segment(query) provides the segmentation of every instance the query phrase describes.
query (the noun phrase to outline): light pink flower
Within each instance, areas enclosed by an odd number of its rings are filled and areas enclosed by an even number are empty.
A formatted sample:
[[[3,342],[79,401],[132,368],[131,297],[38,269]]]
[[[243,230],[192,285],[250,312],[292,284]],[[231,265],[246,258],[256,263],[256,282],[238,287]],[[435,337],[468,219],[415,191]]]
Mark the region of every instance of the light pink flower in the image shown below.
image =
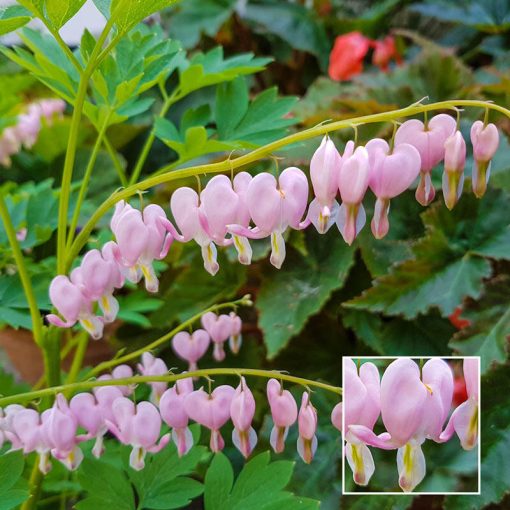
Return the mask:
[[[223,361],[225,357],[224,344],[230,337],[232,330],[232,321],[230,316],[225,314],[217,315],[213,312],[208,312],[201,316],[201,322],[204,328],[209,334],[211,339],[214,344],[213,356],[216,361]]]
[[[399,195],[409,188],[419,174],[421,162],[419,151],[413,146],[403,142],[391,150],[389,145],[385,140],[376,138],[369,141],[366,145],[366,149],[369,155],[370,175],[369,186],[377,198],[371,226],[373,234],[379,240],[388,233],[389,227],[388,215],[390,206],[390,199]]]
[[[395,146],[405,143],[412,145],[418,150],[421,158],[421,175],[420,182],[416,191],[416,198],[421,205],[427,205],[434,199],[435,193],[430,174],[433,168],[444,158],[445,150],[444,146],[446,139],[454,133],[456,129],[456,122],[454,118],[446,114],[439,114],[430,119],[426,127],[420,120],[412,119],[405,122],[399,127],[395,135]]]
[[[191,334],[183,331],[176,334],[172,340],[172,346],[175,353],[181,358],[189,363],[189,371],[194,371],[198,369],[197,362],[206,352],[210,343],[210,337],[208,332],[203,329],[198,329]]]
[[[463,362],[463,366],[464,376],[468,398],[460,405],[455,409],[451,416],[447,426],[440,436],[441,441],[447,441],[452,437],[453,433],[457,434],[460,440],[462,448],[466,450],[471,450],[477,445],[478,439],[479,401],[479,360],[475,358],[466,358]]]
[[[294,424],[297,418],[298,414],[297,404],[292,395],[288,390],[284,390],[280,382],[275,379],[269,379],[267,386],[267,396],[270,407],[274,425],[271,432],[270,443],[273,449],[276,453],[280,453],[284,451],[285,445],[285,440],[288,434],[289,427]]]
[[[277,181],[275,177],[268,173],[261,173],[255,176],[249,184],[246,192],[248,209],[255,226],[252,230],[239,225],[229,225],[228,229],[233,234],[256,239],[270,236],[272,249],[270,261],[276,268],[281,268],[286,255],[283,234],[288,227],[296,229],[302,228],[300,224],[303,215],[306,209],[308,197],[308,182],[303,172],[294,166],[284,170]]]
[[[188,415],[183,404],[187,396],[193,392],[193,383],[192,378],[178,379],[174,386],[164,392],[159,402],[159,407],[162,418],[168,426],[172,428],[172,438],[177,448],[178,455],[183,456],[190,450],[193,445],[193,437],[188,427]]]
[[[466,156],[466,143],[461,133],[458,129],[454,134],[447,138],[444,145],[445,147],[444,170],[442,181],[443,195],[446,206],[451,210],[458,201],[462,193],[464,180],[464,171]]]
[[[132,451],[130,457],[130,466],[136,470],[141,470],[145,465],[145,457],[147,452],[156,453],[160,451],[170,440],[170,435],[166,434],[158,441],[161,429],[161,417],[156,407],[149,402],[142,401],[136,405],[126,397],[116,399],[113,403],[112,409],[114,421],[105,420],[109,430],[116,436],[118,440],[124,444],[132,446]]]
[[[231,401],[230,408],[230,413],[234,428],[232,432],[232,440],[237,449],[241,452],[244,457],[247,459],[257,444],[257,435],[254,429],[251,425],[254,417],[256,404],[252,392],[248,387],[244,378],[245,377],[241,377],[241,381],[239,385],[236,389]]]
[[[317,438],[315,434],[317,429],[317,412],[310,401],[308,392],[304,392],[302,396],[302,401],[298,416],[298,428],[299,434],[297,442],[297,451],[304,462],[308,464],[313,460],[317,447]]]
[[[229,345],[230,349],[233,354],[238,354],[240,350],[242,343],[242,322],[240,317],[234,312],[230,312],[229,316],[231,320],[231,329],[229,339]]]
[[[474,163],[472,177],[472,186],[474,194],[479,198],[484,195],[490,175],[491,161],[497,150],[499,145],[499,133],[496,126],[490,122],[485,127],[483,121],[477,121],[472,125],[470,135],[473,148]]]
[[[235,391],[231,386],[223,385],[215,388],[211,394],[207,393],[202,389],[196,390],[188,394],[184,401],[184,408],[189,418],[211,430],[210,447],[213,452],[220,452],[224,447],[224,441],[221,435],[220,428],[225,425],[230,418],[230,407]]]
[[[139,373],[145,376],[163,376],[168,374],[168,368],[163,360],[154,356],[149,352],[144,352],[141,358],[141,362],[137,366]],[[157,405],[161,396],[167,388],[167,382],[150,382],[149,384],[152,390],[151,395],[151,402]]]

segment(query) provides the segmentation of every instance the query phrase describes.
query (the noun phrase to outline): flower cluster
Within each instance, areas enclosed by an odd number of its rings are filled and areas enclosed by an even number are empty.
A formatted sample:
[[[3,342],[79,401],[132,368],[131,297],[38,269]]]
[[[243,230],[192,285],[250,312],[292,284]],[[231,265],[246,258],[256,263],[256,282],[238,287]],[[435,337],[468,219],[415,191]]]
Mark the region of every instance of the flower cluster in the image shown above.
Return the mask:
[[[4,166],[10,166],[11,162],[10,157],[19,152],[22,146],[29,149],[34,145],[37,140],[39,133],[44,122],[51,123],[56,116],[62,116],[65,109],[65,102],[59,99],[44,99],[37,102],[31,103],[26,110],[26,111],[18,116],[16,124],[5,129],[0,137],[0,163]]]
[[[401,63],[401,57],[397,49],[394,36],[389,35],[380,40],[372,40],[356,30],[337,37],[330,55],[330,59],[328,73],[331,79],[338,81],[348,80],[359,74],[363,71],[363,60],[371,48],[373,48],[372,63],[383,71],[387,71],[389,67],[389,63],[393,60],[399,64]]]
[[[129,398],[135,388],[131,386],[111,385],[95,387],[92,392],[77,393],[69,402],[62,394],[58,395],[52,407],[40,413],[33,409],[17,405],[11,405],[0,411],[0,448],[5,440],[11,443],[11,450],[21,450],[26,454],[37,452],[40,457],[39,469],[46,474],[51,468],[50,455],[71,470],[76,469],[84,457],[79,445],[85,441],[94,440],[92,452],[98,459],[104,451],[104,435],[110,433],[123,444],[131,446],[130,466],[138,471],[144,467],[146,453],[157,453],[171,441],[175,443],[179,457],[185,455],[193,445],[193,438],[188,424],[191,420],[210,430],[210,449],[215,452],[221,451],[225,444],[220,430],[230,419],[233,425],[232,442],[245,458],[249,457],[257,443],[257,435],[252,425],[256,405],[254,397],[243,376],[237,388],[224,384],[208,392],[202,388],[194,389],[193,378],[188,377],[177,380],[169,389],[166,382],[152,382],[151,400],[135,403]],[[283,452],[289,428],[297,422],[298,432],[297,449],[304,462],[311,463],[317,447],[317,413],[310,401],[309,392],[303,392],[300,409],[292,395],[277,379],[269,379],[267,386],[267,396],[274,424],[270,438],[271,447],[278,453]],[[166,375],[168,371],[163,361],[145,352],[137,369],[141,375]],[[120,365],[110,375],[102,376],[103,380],[132,377],[131,367]],[[338,419],[334,419],[335,426],[340,429]],[[332,415],[338,414],[338,405]]]
[[[380,378],[378,368],[371,362],[363,363],[358,370],[352,359],[344,359],[344,399],[345,411],[344,422],[345,454],[356,484],[366,486],[375,470],[374,460],[368,446],[389,450],[397,448],[397,463],[400,487],[407,492],[412,491],[424,478],[426,471],[426,462],[421,446],[427,439],[440,443],[447,441],[456,433],[463,449],[470,450],[477,444],[478,424],[478,395],[479,373],[478,360],[471,358],[464,359],[463,368],[468,398],[454,410],[444,431],[443,426],[450,413],[454,389],[454,380],[451,368],[445,361],[435,358],[428,361],[421,368],[409,358],[399,358],[391,363]],[[386,431],[378,435],[372,431],[380,415]]]
[[[352,140],[348,142],[341,156],[331,139],[325,137],[310,161],[310,176],[314,197],[309,205],[309,182],[303,171],[295,167],[286,168],[277,178],[265,171],[253,177],[245,172],[238,173],[232,181],[224,174],[213,177],[200,194],[188,187],[179,187],[171,196],[170,207],[176,226],[169,220],[162,206],[151,204],[139,211],[123,201],[117,203],[111,222],[111,228],[116,240],[106,243],[101,250],[92,250],[85,255],[80,266],[70,276],[58,275],[50,286],[50,299],[64,319],[52,314],[47,317],[51,323],[61,327],[70,327],[78,321],[95,338],[101,337],[103,323],[112,321],[116,316],[118,304],[112,294],[115,288],[120,288],[126,279],[137,284],[143,277],[148,292],[157,292],[159,284],[152,261],[164,259],[173,241],[186,242],[194,240],[201,248],[205,268],[212,276],[219,270],[216,247],[233,245],[237,251],[240,264],[251,264],[252,253],[249,239],[271,238],[270,262],[277,268],[282,267],[286,254],[284,235],[289,228],[298,230],[306,228],[311,224],[323,235],[335,223],[348,245],[352,243],[365,224],[366,214],[362,202],[369,188],[377,198],[370,226],[377,240],[388,234],[390,200],[407,190],[420,175],[415,197],[423,206],[428,204],[436,197],[431,177],[432,169],[444,159],[443,194],[447,207],[451,209],[459,199],[463,189],[466,144],[454,118],[440,113],[427,123],[414,119],[406,121],[397,129],[391,144],[382,139],[372,139],[364,146],[356,146]],[[490,172],[490,162],[499,145],[499,134],[495,125],[476,121],[471,130],[474,158],[472,181],[473,191],[479,198],[485,192]],[[92,311],[96,301],[104,313],[100,320]]]
[[[228,315],[224,314],[218,315],[212,312],[208,312],[201,316],[202,329],[198,329],[191,333],[182,331],[176,334],[172,340],[172,345],[173,349],[178,356],[189,363],[189,371],[196,370],[198,361],[206,352],[211,342],[213,343],[213,358],[219,362],[224,360],[226,355],[224,348],[224,344],[228,339],[231,352],[235,354],[239,352],[242,342],[242,321],[233,311]]]

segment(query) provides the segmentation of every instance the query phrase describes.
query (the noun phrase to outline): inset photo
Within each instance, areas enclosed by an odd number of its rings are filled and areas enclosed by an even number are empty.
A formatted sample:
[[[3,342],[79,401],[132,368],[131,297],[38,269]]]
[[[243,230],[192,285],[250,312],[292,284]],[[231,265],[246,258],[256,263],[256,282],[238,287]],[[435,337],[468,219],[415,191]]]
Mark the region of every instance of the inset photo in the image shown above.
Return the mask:
[[[480,423],[479,419],[480,399],[480,357],[413,358],[363,357],[353,358],[343,357],[343,457],[342,461],[343,475],[342,487],[344,494],[401,494],[405,493],[442,494],[480,494]]]

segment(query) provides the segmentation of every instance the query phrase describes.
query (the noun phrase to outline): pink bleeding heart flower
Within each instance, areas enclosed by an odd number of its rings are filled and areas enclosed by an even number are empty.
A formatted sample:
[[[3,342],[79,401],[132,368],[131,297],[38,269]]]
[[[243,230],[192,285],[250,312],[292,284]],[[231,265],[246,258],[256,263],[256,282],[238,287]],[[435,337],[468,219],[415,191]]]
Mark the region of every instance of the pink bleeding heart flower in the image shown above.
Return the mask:
[[[144,352],[141,359],[142,363],[137,365],[138,370],[141,375],[148,376],[163,376],[168,374],[168,368],[163,360],[154,356],[149,352]],[[151,402],[157,404],[162,395],[167,388],[167,382],[149,382],[152,390],[151,395]]]
[[[369,141],[366,146],[369,157],[370,173],[369,186],[377,198],[371,226],[373,234],[377,239],[381,239],[388,233],[389,227],[388,215],[390,206],[390,199],[394,198],[409,188],[419,174],[421,162],[420,154],[414,146],[406,143],[402,143],[392,149],[385,140],[376,138]]]
[[[0,408],[0,449],[5,441],[9,441],[11,444],[13,450],[19,449],[22,447],[19,439],[14,432],[13,425],[13,420],[15,415],[19,412],[25,409],[23,406],[16,404],[12,404],[5,407],[5,409]]]
[[[274,425],[271,432],[270,439],[270,443],[275,453],[283,453],[285,446],[285,440],[288,434],[289,427],[294,424],[297,418],[298,414],[297,404],[292,395],[288,390],[284,390],[280,382],[275,379],[269,379],[267,386],[267,396],[270,407]]]
[[[154,203],[144,209],[143,213],[120,200],[116,205],[114,214],[110,225],[117,242],[115,256],[119,264],[128,269],[127,278],[135,284],[144,276],[146,289],[150,292],[158,292],[159,283],[152,264],[154,260],[161,260],[166,256],[173,240],[173,235],[167,232],[168,219],[162,208]]]
[[[231,386],[225,385],[216,387],[210,395],[202,389],[196,390],[187,395],[184,401],[184,408],[189,418],[211,430],[210,447],[213,452],[220,452],[224,447],[224,441],[221,435],[220,428],[226,424],[230,417],[230,406],[235,390]]]
[[[49,124],[51,124],[55,118],[62,119],[66,106],[66,102],[60,99],[42,99],[36,103],[37,108],[38,107],[40,115]]]
[[[366,220],[366,216],[362,201],[367,190],[370,176],[369,159],[368,153],[365,147],[358,147],[352,155],[342,160],[342,164],[338,176],[338,186],[342,201],[337,218],[337,226],[343,237],[350,246],[358,234],[365,224]]]
[[[176,446],[179,457],[183,456],[190,450],[193,445],[193,437],[188,426],[188,415],[186,412],[184,404],[186,397],[193,392],[193,382],[192,378],[178,379],[174,386],[165,391],[161,397],[159,404],[160,413],[162,418],[168,426],[172,428],[172,439]]]
[[[29,149],[34,145],[38,138],[41,127],[41,116],[39,107],[34,104],[29,106],[28,110],[24,114],[19,115],[17,124],[15,128],[16,134],[19,142]]]
[[[300,223],[307,206],[308,194],[308,182],[304,173],[296,167],[289,167],[282,172],[278,180],[272,175],[268,173],[261,173],[255,176],[249,184],[247,191],[247,203],[250,215],[256,227],[251,230],[240,225],[229,225],[228,229],[233,234],[255,239],[271,236],[271,253],[270,262],[279,269],[282,265],[286,255],[283,234],[289,226],[294,229],[304,228]]]
[[[399,473],[399,485],[406,492],[410,492],[423,480],[426,470],[425,458],[421,446],[425,439],[431,439],[440,442],[440,432],[451,405],[453,394],[453,375],[448,364],[438,358],[427,361],[422,370],[422,378],[417,364],[409,358],[400,358],[390,364],[382,377],[380,398],[382,419],[388,433],[377,436],[367,427],[360,425],[351,425],[349,429],[356,437],[367,444],[386,449],[398,448],[397,457],[397,465]]]
[[[310,164],[310,176],[315,197],[310,204],[308,209],[307,218],[315,227],[319,233],[325,234],[334,223],[339,207],[338,203],[335,199],[338,191],[338,175],[341,165],[342,159],[332,140],[327,135],[323,138],[319,147],[313,155]],[[346,155],[349,149],[346,147]],[[350,141],[348,144],[354,144]]]
[[[253,177],[247,172],[240,172],[234,177],[233,184],[234,191],[235,191],[239,198],[238,207],[236,211],[236,219],[234,223],[248,229],[251,219],[250,213],[248,208],[247,197],[248,188]],[[252,249],[248,240],[245,236],[243,236],[232,234],[233,242],[234,246],[238,253],[238,259],[241,264],[247,265],[251,264],[252,254]]]
[[[226,246],[232,243],[232,239],[226,239],[227,229],[227,224],[236,223],[238,218],[238,210],[240,206],[240,197],[234,190],[231,180],[224,175],[217,175],[210,180],[200,195],[199,220],[203,229],[211,240],[217,245],[222,246]]]
[[[13,433],[17,439],[16,445],[13,445],[13,449],[21,449],[25,455],[33,452],[37,452],[39,456],[39,462],[38,466],[41,473],[46,474],[51,470],[51,463],[49,458],[51,447],[48,442],[45,434],[42,419],[38,412],[32,409],[24,409],[14,414],[12,421],[12,427]]]
[[[93,455],[98,459],[104,451],[103,438],[108,429],[106,424],[106,420],[114,420],[112,409],[113,402],[118,398],[124,397],[122,393],[116,386],[110,386],[108,387],[97,387],[94,394],[88,393],[79,393],[72,398],[69,404],[70,409],[78,421],[78,425],[84,429],[88,434],[78,437],[78,441],[85,441],[91,439],[96,439],[92,450]]]
[[[476,446],[478,441],[479,403],[479,360],[476,358],[465,358],[463,361],[463,368],[464,376],[468,398],[453,411],[447,426],[440,436],[441,441],[447,441],[452,437],[453,433],[457,434],[460,440],[462,448],[466,450],[471,450]]]
[[[299,436],[297,442],[297,449],[300,456],[305,463],[309,464],[313,460],[317,447],[317,438],[315,434],[317,427],[317,411],[310,402],[308,392],[303,392],[302,401],[298,416],[298,424]]]
[[[251,425],[254,417],[256,405],[255,400],[251,391],[247,385],[244,377],[241,377],[241,381],[239,385],[236,389],[231,401],[230,410],[230,414],[234,427],[232,434],[232,440],[237,449],[241,452],[244,457],[248,458],[257,444],[257,435],[254,429]]]
[[[234,312],[230,312],[229,316],[231,321],[231,329],[229,339],[229,345],[230,349],[233,354],[238,354],[240,350],[242,343],[242,322],[240,317]]]
[[[346,457],[353,474],[354,483],[365,487],[369,482],[375,470],[375,465],[370,449],[349,430],[350,425],[361,425],[372,431],[380,413],[380,378],[378,369],[372,362],[362,363],[359,372],[353,361],[345,357],[343,363],[344,377],[344,388]]]
[[[340,403],[336,404],[332,411],[331,416],[331,421],[334,427],[340,432],[342,431],[343,410],[343,406],[342,402],[338,402]]]
[[[397,129],[394,140],[395,146],[405,143],[412,145],[418,150],[421,158],[421,173],[420,182],[416,191],[416,199],[422,205],[427,205],[435,198],[435,190],[432,184],[430,172],[444,158],[445,152],[445,142],[449,136],[453,135],[457,128],[455,119],[447,114],[440,114],[433,117],[426,126],[420,120],[412,119],[405,122]]]
[[[128,365],[119,365],[113,369],[111,374],[104,374],[99,377],[98,376],[98,380],[109,380],[130,378],[133,376],[133,372],[132,368]],[[124,396],[130,396],[134,392],[135,386],[133,385],[115,385],[121,391]]]
[[[63,321],[58,315],[50,314],[46,316],[47,321],[56,326],[64,328],[69,328],[75,325],[78,321],[85,330],[90,334],[93,339],[101,339],[104,325],[103,318],[93,315],[91,301],[85,297],[78,286],[71,282],[67,276],[59,275],[53,278],[49,288],[49,294],[51,302],[64,319]]]
[[[209,333],[210,337],[214,344],[213,356],[215,360],[219,362],[225,360],[224,342],[230,338],[232,327],[231,317],[225,314],[217,315],[213,312],[209,312],[201,316],[201,322],[205,330]]]
[[[190,334],[187,332],[180,332],[176,334],[172,340],[172,345],[173,349],[178,356],[189,363],[189,371],[194,371],[198,369],[197,362],[206,352],[210,343],[210,337],[208,332],[203,329],[199,329]]]
[[[186,187],[180,187],[172,195],[170,203],[170,207],[177,226],[181,230],[181,235],[176,231],[171,231],[174,238],[181,242],[187,242],[193,239],[201,248],[202,255],[204,262],[204,268],[213,276],[219,271],[219,265],[217,261],[217,250],[213,241],[206,232],[203,227],[200,218],[200,211],[199,196],[193,189]]]
[[[158,441],[161,429],[161,418],[157,408],[150,402],[142,401],[136,405],[126,397],[116,399],[113,403],[112,409],[114,421],[107,420],[106,423],[109,429],[117,438],[121,443],[132,446],[132,451],[130,457],[130,466],[134,469],[138,471],[144,468],[145,464],[145,457],[147,452],[156,453],[160,451],[170,441],[170,435],[166,434]]]
[[[119,309],[119,305],[117,301],[113,296],[114,289],[122,287],[124,282],[116,263],[110,260],[105,260],[100,251],[95,249],[87,252],[83,258],[81,265],[73,270],[70,277],[71,282],[79,288],[84,296],[91,301],[97,301],[100,307],[103,312],[104,322],[110,323],[114,321],[117,315]]]
[[[0,163],[4,166],[8,167],[11,165],[11,161],[10,157],[15,154],[19,152],[21,148],[21,144],[18,138],[15,125],[5,128],[3,132],[0,137]]]
[[[464,171],[466,156],[466,143],[461,133],[458,129],[454,134],[447,138],[444,145],[445,146],[444,169],[442,180],[443,197],[446,205],[450,211],[458,201],[462,193],[464,180]]]
[[[482,197],[485,193],[490,175],[491,161],[497,150],[499,145],[499,133],[497,128],[494,124],[490,123],[486,125],[481,121],[476,121],[471,128],[470,136],[473,148],[474,163],[472,177],[472,188],[474,193],[478,198]]]
[[[70,408],[65,398],[62,394],[58,394],[53,407],[42,414],[43,432],[47,443],[51,448],[51,455],[58,460],[71,471],[77,470],[83,459],[83,453],[77,445],[77,439],[76,435],[78,427],[78,420]]]

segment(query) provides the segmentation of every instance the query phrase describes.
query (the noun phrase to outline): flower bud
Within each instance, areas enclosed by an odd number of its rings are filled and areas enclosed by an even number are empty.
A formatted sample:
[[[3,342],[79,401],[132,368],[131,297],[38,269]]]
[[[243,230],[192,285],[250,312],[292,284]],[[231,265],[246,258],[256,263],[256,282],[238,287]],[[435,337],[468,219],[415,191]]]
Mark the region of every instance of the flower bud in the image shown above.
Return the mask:
[[[472,126],[470,135],[473,148],[474,163],[472,177],[472,186],[474,194],[480,199],[485,193],[490,174],[491,160],[495,154],[499,145],[499,133],[496,126],[490,122],[485,127],[483,121],[476,121]]]
[[[229,317],[230,315],[231,321],[231,330],[229,340],[229,345],[230,349],[234,354],[238,354],[242,344],[242,322],[239,316],[236,315],[235,312],[230,312]]]
[[[340,403],[336,404],[332,411],[331,416],[331,421],[334,427],[340,432],[342,431],[342,422],[343,406],[342,402],[338,402]]]
[[[445,142],[445,159],[444,157],[445,166],[442,183],[444,200],[447,207],[451,210],[458,201],[462,193],[464,178],[464,171],[466,155],[466,144],[462,136],[461,132],[457,130],[454,134],[447,138]]]
[[[317,427],[317,412],[310,402],[308,392],[303,392],[302,401],[298,416],[298,424],[299,436],[297,442],[297,449],[300,456],[305,463],[309,464],[313,460],[317,447],[317,438],[315,434]]]
[[[237,449],[242,453],[247,459],[257,444],[257,436],[255,431],[251,425],[255,412],[255,400],[252,393],[246,384],[244,377],[241,377],[241,381],[239,385],[236,389],[231,401],[230,410],[231,419],[234,425],[234,429],[232,433],[232,440]]]
[[[275,379],[269,379],[267,386],[267,395],[274,424],[270,438],[270,443],[273,449],[277,453],[282,453],[285,446],[285,440],[287,436],[289,427],[295,423],[298,414],[297,405],[292,395],[288,390],[284,390],[280,382]]]

